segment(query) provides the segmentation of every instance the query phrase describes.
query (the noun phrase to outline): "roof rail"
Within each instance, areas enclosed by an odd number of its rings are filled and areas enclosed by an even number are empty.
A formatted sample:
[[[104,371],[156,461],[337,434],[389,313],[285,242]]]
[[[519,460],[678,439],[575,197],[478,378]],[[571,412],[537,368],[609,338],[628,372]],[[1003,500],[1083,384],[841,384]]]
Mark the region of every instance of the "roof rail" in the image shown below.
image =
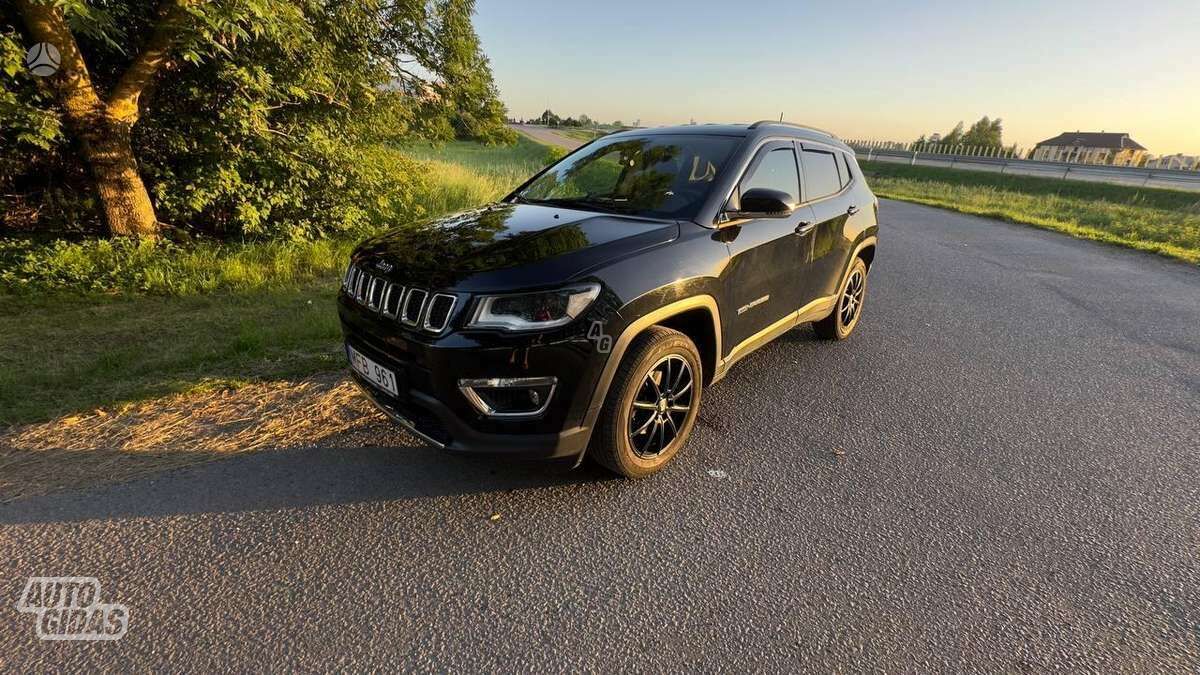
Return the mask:
[[[831,132],[818,128],[807,125],[791,122],[776,120],[771,120],[760,120],[749,125],[748,129],[755,129],[763,125],[783,125],[806,130],[818,133],[837,139],[838,137]]]

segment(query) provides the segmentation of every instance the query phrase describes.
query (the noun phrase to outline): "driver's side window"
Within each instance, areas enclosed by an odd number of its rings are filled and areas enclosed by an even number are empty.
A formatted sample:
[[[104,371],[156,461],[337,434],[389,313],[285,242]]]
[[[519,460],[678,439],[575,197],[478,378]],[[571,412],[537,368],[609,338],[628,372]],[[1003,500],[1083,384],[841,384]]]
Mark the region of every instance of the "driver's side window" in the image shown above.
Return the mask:
[[[799,175],[794,150],[790,147],[780,147],[768,151],[751,173],[744,177],[739,185],[739,196],[749,190],[756,188],[765,188],[782,191],[788,194],[792,204],[800,202]]]

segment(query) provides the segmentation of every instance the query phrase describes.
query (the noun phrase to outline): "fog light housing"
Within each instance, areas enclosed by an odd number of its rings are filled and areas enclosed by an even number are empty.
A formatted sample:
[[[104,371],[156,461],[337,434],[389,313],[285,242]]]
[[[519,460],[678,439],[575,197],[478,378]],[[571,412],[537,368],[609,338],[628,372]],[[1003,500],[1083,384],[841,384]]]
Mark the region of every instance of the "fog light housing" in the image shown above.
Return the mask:
[[[532,377],[530,378],[504,378],[460,379],[458,383],[459,389],[475,409],[485,416],[495,418],[529,418],[541,416],[548,407],[557,385],[557,377]]]

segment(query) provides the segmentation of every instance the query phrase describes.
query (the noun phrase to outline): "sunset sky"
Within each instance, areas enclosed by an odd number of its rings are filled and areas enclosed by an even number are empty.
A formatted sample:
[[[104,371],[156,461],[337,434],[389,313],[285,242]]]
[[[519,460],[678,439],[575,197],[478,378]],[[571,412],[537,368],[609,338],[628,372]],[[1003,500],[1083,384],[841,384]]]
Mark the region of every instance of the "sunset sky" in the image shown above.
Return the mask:
[[[909,141],[924,133],[949,131],[959,119],[969,123],[985,115],[1004,119],[1004,141],[1026,147],[1065,131],[1126,131],[1155,154],[1200,153],[1200,1],[1154,0],[1137,3],[1096,0],[976,2],[735,2],[654,0],[577,3],[566,0],[479,0],[476,25],[510,115],[531,118],[548,106],[562,116],[584,113],[601,120],[656,124],[740,121],[779,117],[826,128],[843,137]]]

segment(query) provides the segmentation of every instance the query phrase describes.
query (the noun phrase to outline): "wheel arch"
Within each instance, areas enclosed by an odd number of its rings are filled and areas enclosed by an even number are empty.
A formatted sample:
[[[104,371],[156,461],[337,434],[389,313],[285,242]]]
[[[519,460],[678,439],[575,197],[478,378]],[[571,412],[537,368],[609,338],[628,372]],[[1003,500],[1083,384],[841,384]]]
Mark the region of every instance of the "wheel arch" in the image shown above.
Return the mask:
[[[873,239],[870,243],[866,244],[857,250],[855,256],[863,259],[868,269],[872,266],[875,255],[876,248],[876,244]]]
[[[868,235],[855,244],[850,255],[846,259],[843,265],[843,269],[838,278],[839,279],[837,288],[840,288],[842,283],[845,279],[855,259],[862,258],[867,266],[868,272],[873,263],[878,238],[874,235]]]
[[[713,379],[721,348],[721,325],[720,312],[715,298],[707,294],[700,294],[675,301],[649,312],[635,320],[625,327],[615,341],[590,400],[584,422],[591,432],[602,408],[617,370],[629,346],[636,337],[650,327],[660,325],[685,333],[693,340],[702,356],[702,383],[709,384]],[[576,463],[581,462],[586,452],[586,445]],[[698,335],[707,343],[703,346],[693,335]]]

